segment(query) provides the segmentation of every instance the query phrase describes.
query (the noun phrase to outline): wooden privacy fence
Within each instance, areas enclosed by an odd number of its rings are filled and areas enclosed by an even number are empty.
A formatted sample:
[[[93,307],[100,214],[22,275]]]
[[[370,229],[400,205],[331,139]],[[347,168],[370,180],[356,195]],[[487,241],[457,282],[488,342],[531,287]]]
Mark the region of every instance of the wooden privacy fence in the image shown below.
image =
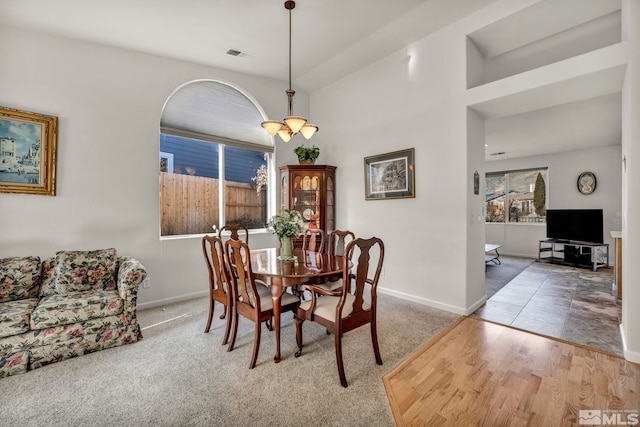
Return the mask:
[[[213,233],[212,225],[220,227],[219,214],[219,179],[168,173],[160,173],[160,202],[161,236],[173,235]],[[266,222],[266,190],[262,190],[259,195],[251,184],[232,182],[226,182],[225,189],[225,214],[227,223],[241,222],[251,228],[262,227]]]

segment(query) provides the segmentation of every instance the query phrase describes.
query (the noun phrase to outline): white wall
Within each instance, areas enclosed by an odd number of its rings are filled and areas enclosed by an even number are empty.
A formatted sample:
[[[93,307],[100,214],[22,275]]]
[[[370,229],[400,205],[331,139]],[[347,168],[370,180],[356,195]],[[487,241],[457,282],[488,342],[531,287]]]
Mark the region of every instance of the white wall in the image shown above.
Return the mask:
[[[623,0],[623,39],[628,39],[632,45],[630,51],[631,55],[625,79],[623,91],[622,144],[622,155],[619,160],[625,159],[626,168],[623,168],[622,177],[623,206],[622,211],[622,267],[622,322],[621,327],[624,346],[625,358],[640,364],[640,311],[638,307],[640,303],[640,264],[636,260],[640,259],[640,189],[640,169],[637,162],[640,157],[640,99],[640,2],[633,0]]]
[[[504,171],[548,167],[548,209],[603,209],[603,232],[604,242],[610,244],[610,260],[613,265],[614,243],[609,231],[621,229],[622,192],[620,183],[621,169],[621,145],[581,150],[550,155],[534,156],[515,159],[488,161],[486,167],[487,172]],[[538,258],[538,240],[546,238],[546,224],[498,224],[486,224],[486,242],[504,245],[502,254]],[[585,171],[595,172],[597,182],[596,190],[591,195],[584,195],[579,192],[576,184],[578,175]]]
[[[37,255],[43,258],[53,256],[57,250],[82,250],[115,247],[119,254],[135,256],[148,268],[151,287],[140,291],[140,306],[208,293],[208,284],[198,238],[160,240],[159,235],[159,187],[158,180],[159,124],[162,108],[168,96],[181,84],[196,79],[217,79],[234,84],[254,97],[270,117],[283,117],[286,112],[285,83],[154,56],[10,28],[2,27],[0,31],[0,103],[6,107],[59,116],[57,176],[57,195],[52,197],[17,194],[0,194],[0,256]],[[291,146],[277,145],[277,157],[283,164],[295,160]],[[296,113],[308,114],[308,96],[300,91],[296,93]],[[275,245],[272,235],[251,235],[251,243],[257,247]]]

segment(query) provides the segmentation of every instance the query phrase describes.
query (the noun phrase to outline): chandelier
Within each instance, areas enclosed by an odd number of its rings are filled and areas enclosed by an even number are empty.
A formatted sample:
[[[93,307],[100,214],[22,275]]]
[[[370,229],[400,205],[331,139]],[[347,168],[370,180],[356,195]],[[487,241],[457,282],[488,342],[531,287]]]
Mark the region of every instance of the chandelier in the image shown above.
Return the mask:
[[[271,120],[264,121],[260,124],[272,136],[279,135],[284,142],[289,142],[291,138],[299,132],[308,140],[318,131],[318,126],[307,123],[307,119],[303,117],[293,115],[293,98],[295,91],[291,89],[291,33],[291,12],[295,7],[295,1],[288,0],[284,2],[284,6],[289,12],[289,89],[285,90],[288,98],[288,115],[283,121]]]

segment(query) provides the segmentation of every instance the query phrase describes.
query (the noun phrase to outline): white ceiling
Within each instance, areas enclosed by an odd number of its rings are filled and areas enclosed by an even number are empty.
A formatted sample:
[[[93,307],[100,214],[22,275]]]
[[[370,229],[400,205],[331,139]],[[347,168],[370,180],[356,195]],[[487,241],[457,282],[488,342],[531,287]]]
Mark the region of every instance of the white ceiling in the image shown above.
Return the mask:
[[[0,5],[0,24],[92,41],[252,74],[284,80],[288,79],[288,35],[289,13],[284,7],[284,0],[55,0],[1,0]],[[487,5],[495,0],[316,0],[298,0],[292,14],[292,62],[294,86],[313,91],[339,79]],[[234,57],[225,53],[230,48],[249,53],[242,57]]]
[[[288,12],[284,7],[284,0],[55,0],[1,0],[0,5],[0,25],[21,28],[105,44],[285,81],[288,77]],[[292,13],[293,39],[293,86],[312,92],[340,79],[463,17],[483,8],[495,0],[298,0]],[[620,127],[619,97],[604,96],[571,105],[550,110],[491,119],[487,122],[487,160],[493,160],[491,152],[506,151],[509,158],[619,143]],[[236,49],[247,53],[238,57],[225,54],[228,49]],[[509,40],[509,34],[488,34],[495,40]],[[549,19],[542,19],[537,25],[528,26],[531,30],[546,26]],[[543,3],[554,5],[577,0],[554,0]],[[550,119],[558,125],[548,132]],[[609,4],[618,0],[590,0]],[[515,33],[524,38],[522,28]],[[478,34],[475,41],[480,43],[482,34]]]

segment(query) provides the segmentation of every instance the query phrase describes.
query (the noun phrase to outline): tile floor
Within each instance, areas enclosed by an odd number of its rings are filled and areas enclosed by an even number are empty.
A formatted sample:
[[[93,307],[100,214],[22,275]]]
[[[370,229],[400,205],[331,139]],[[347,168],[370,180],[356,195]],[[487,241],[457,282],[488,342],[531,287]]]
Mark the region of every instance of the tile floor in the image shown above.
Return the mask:
[[[620,305],[617,301],[612,288],[613,276],[613,268],[601,268],[594,272],[590,269],[534,262],[495,294],[473,314],[478,317],[591,347],[622,356],[623,352],[619,328],[620,316]]]

